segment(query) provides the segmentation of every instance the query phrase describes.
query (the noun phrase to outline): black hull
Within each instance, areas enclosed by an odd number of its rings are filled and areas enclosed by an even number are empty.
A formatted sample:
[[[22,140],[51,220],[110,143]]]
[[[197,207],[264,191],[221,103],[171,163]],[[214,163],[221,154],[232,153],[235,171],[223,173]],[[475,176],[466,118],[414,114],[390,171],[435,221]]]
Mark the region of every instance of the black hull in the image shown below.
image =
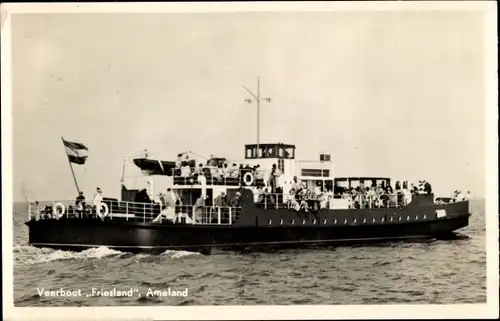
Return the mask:
[[[469,214],[455,217],[418,222],[404,223],[399,222],[375,225],[324,226],[250,226],[182,225],[177,224],[167,225],[130,222],[102,221],[95,219],[67,219],[31,221],[27,223],[29,227],[29,244],[38,247],[47,247],[65,250],[84,250],[89,248],[102,246],[126,252],[144,252],[156,254],[169,250],[182,250],[209,253],[212,248],[227,250],[241,250],[271,248],[319,246],[326,245],[361,244],[375,242],[448,237],[455,231],[468,225]]]

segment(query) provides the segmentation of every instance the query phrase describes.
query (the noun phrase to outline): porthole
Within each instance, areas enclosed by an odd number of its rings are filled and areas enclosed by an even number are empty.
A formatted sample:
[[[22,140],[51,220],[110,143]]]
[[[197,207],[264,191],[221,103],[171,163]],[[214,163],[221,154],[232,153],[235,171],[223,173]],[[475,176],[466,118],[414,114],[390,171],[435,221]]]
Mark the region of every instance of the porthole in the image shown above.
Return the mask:
[[[410,220],[410,216],[407,216],[407,220]]]
[[[426,214],[424,214],[423,219],[426,219]]]
[[[385,218],[383,216],[381,219],[381,222],[385,222]]]
[[[376,220],[374,217],[372,220],[373,224]]]
[[[415,219],[418,220],[419,216],[417,215],[416,214]]]
[[[402,217],[400,215],[398,220],[401,221],[402,219]]]
[[[313,221],[313,224],[316,224],[317,222],[315,218]]]
[[[345,219],[344,222],[345,225],[347,223],[347,219]]]
[[[327,224],[327,219],[324,219],[323,224]]]
[[[334,219],[334,224],[337,224],[337,219]]]
[[[291,221],[292,226],[295,222],[295,220],[293,218]]]
[[[356,223],[357,221],[358,220],[354,219],[353,223]]]
[[[284,224],[283,223],[283,219],[280,220],[280,225]]]
[[[390,217],[390,221],[392,222],[393,221],[393,217]]]
[[[272,220],[269,220],[268,223],[270,226],[272,224]]]
[[[363,221],[363,223],[366,223],[366,218],[364,218]]]
[[[303,226],[305,223],[305,219],[303,219],[302,222]]]

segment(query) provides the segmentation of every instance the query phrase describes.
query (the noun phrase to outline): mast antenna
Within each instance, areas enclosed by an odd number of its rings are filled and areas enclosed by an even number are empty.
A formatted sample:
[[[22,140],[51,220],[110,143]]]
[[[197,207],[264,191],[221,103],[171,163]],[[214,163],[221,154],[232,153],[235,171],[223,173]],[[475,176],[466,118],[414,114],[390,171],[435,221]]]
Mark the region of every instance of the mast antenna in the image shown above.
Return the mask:
[[[260,134],[260,101],[263,100],[269,103],[271,103],[271,98],[265,97],[261,97],[260,94],[260,78],[257,78],[257,93],[255,94],[245,86],[243,84],[243,88],[253,97],[251,98],[245,99],[245,102],[250,103],[255,100],[257,103],[257,143],[256,158],[259,158],[259,154]]]

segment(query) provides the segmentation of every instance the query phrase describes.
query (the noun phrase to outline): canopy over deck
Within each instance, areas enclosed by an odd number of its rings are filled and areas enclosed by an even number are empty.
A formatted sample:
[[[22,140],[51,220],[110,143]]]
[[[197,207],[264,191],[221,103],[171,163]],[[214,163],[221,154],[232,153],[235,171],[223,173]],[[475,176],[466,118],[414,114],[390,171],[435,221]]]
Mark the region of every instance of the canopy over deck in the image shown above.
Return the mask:
[[[140,168],[144,175],[163,175],[172,176],[172,169],[175,168],[175,162],[171,161],[165,161],[152,159],[142,158],[136,158],[132,160],[136,166]]]

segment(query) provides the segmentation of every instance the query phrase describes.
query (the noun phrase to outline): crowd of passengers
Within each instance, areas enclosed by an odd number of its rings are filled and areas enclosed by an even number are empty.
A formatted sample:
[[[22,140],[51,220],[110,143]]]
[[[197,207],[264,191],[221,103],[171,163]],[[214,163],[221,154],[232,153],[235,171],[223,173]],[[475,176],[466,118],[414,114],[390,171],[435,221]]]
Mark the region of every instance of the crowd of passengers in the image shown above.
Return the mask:
[[[269,207],[273,207],[278,203],[285,203],[290,207],[300,211],[305,211],[323,209],[328,208],[330,199],[345,199],[348,203],[348,207],[352,209],[367,208],[373,208],[395,206],[404,206],[410,202],[413,194],[432,194],[432,187],[427,181],[420,181],[416,184],[412,184],[408,187],[408,182],[396,182],[394,188],[388,183],[385,180],[378,184],[373,180],[368,188],[362,181],[357,187],[348,188],[340,186],[336,183],[332,189],[317,186],[312,189],[307,187],[305,182],[300,183],[295,176],[291,188],[288,194],[283,194],[282,188],[277,188],[274,194],[270,186],[257,188],[257,203]]]
[[[226,161],[222,162],[218,162],[212,155],[210,158],[206,163],[207,164],[199,163],[197,167],[195,160],[189,158],[188,154],[179,154],[175,164],[175,172],[174,176],[179,177],[196,179],[198,176],[202,175],[210,177],[216,180],[222,180],[226,178],[230,178],[243,180],[244,175],[248,172],[252,174],[256,180],[264,180],[264,172],[261,170],[259,165],[254,165],[254,166],[232,163],[231,167]]]

